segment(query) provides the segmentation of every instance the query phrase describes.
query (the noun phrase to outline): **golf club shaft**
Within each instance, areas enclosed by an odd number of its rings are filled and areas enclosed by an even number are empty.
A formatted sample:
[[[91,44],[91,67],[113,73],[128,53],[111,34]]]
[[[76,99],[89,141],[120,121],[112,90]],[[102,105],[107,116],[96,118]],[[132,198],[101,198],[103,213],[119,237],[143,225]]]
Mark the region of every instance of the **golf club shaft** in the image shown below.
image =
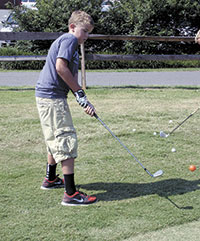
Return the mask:
[[[104,126],[117,141],[124,147],[124,150],[125,148],[128,152],[140,165],[149,175],[153,177],[153,176],[142,164],[132,153],[120,140],[108,127],[98,116],[97,114],[94,114],[94,117]]]
[[[177,129],[187,120],[194,114],[199,110],[199,107],[187,117],[177,126],[168,134],[170,135]]]

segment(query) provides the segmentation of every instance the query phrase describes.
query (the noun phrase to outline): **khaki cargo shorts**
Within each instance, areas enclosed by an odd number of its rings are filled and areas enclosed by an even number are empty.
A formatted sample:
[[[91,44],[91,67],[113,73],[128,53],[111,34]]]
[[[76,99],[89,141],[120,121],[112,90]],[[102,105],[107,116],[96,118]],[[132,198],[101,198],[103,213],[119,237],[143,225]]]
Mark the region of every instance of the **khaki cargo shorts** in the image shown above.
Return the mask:
[[[51,99],[36,97],[36,102],[39,114],[41,124],[47,148],[48,153],[52,155],[56,162],[57,163],[70,158],[77,158],[77,137],[75,128],[74,128],[71,115],[66,99]]]

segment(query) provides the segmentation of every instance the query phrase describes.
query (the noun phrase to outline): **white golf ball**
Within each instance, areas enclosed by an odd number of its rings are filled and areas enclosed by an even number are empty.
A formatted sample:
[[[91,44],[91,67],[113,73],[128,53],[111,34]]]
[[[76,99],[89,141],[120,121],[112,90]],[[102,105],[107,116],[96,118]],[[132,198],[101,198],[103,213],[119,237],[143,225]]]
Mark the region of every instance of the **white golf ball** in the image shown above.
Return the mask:
[[[174,121],[170,120],[169,123],[172,123]]]
[[[152,134],[155,136],[158,134],[155,132]]]
[[[131,130],[134,132],[137,130],[135,129]]]
[[[176,150],[177,149],[173,148],[172,147],[171,152],[176,152]]]

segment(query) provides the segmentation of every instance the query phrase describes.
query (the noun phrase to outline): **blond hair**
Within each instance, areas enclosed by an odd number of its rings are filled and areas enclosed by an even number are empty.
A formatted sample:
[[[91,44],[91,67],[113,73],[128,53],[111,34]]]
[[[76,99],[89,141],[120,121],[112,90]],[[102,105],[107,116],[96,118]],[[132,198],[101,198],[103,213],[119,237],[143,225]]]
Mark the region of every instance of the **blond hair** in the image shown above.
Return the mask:
[[[200,38],[200,30],[199,30],[196,35],[195,38],[195,43],[197,43],[199,38]]]
[[[71,25],[69,24],[82,25],[90,25],[94,27],[94,22],[91,16],[85,12],[83,11],[77,10],[79,11],[74,11],[69,19],[68,24],[69,27]]]

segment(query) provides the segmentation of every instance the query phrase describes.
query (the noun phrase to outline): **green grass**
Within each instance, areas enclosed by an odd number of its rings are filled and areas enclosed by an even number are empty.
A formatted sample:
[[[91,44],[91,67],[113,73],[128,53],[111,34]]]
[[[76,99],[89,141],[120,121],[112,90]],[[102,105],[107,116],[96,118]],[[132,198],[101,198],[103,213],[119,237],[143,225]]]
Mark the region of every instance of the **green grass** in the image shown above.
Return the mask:
[[[149,68],[140,69],[138,68],[118,69],[88,69],[87,72],[164,72],[162,71],[166,72],[189,71],[199,71],[199,68],[197,67],[189,68],[154,68],[156,69],[151,68],[147,69]],[[42,70],[11,70],[1,69],[0,67],[0,72],[26,72],[31,71],[38,72]]]
[[[87,96],[95,106],[100,117],[151,173],[160,169],[164,170],[164,175],[154,180],[140,166],[119,144],[97,120],[86,115],[76,102],[73,96],[69,94],[69,102],[79,141],[79,156],[76,161],[75,172],[76,185],[80,185],[82,191],[96,195],[100,201],[96,204],[88,207],[64,207],[60,204],[63,196],[63,190],[44,191],[39,189],[45,174],[46,151],[36,108],[33,90],[15,90],[0,88],[0,148],[1,152],[0,159],[0,236],[2,241],[13,240],[61,240],[65,241],[72,240],[94,241],[109,240],[115,241],[120,240],[190,240],[199,240],[200,196],[199,164],[200,156],[199,140],[200,128],[199,121],[200,111],[183,124],[173,135],[165,139],[159,136],[160,130],[168,132],[199,106],[200,100],[200,89],[182,89],[164,88],[158,89],[116,88],[91,88],[87,90]],[[197,168],[196,172],[190,172],[188,168],[190,164],[195,164]],[[172,147],[176,147],[176,153],[171,152]],[[57,171],[61,174],[60,164]],[[155,137],[154,132],[158,132]]]
[[[183,68],[179,67],[181,68],[154,68],[156,69],[150,68],[142,68],[144,69],[136,68],[119,69],[105,69],[87,70],[88,73],[88,71],[91,72],[167,72],[188,71],[199,71],[199,68],[198,67],[194,68],[196,67],[187,68],[181,67]]]

